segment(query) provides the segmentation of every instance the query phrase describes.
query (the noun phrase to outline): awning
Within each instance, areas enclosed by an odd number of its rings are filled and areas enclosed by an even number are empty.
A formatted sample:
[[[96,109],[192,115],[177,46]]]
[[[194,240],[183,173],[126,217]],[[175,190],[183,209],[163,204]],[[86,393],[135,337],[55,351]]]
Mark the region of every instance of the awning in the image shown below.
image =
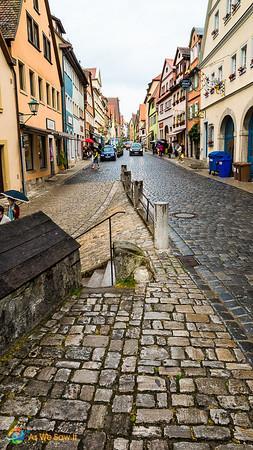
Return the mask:
[[[185,132],[186,130],[187,129],[183,129],[179,131],[173,133],[173,135],[177,135]]]

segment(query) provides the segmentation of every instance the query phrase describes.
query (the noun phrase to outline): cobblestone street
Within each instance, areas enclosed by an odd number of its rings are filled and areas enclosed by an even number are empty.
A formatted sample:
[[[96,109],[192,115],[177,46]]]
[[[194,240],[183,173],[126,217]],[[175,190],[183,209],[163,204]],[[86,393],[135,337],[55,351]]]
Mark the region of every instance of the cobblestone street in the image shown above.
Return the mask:
[[[143,171],[146,165],[157,161],[147,155],[144,159],[120,160],[115,164],[104,164],[98,175],[88,169],[73,178],[63,187],[66,191],[58,202],[52,198],[52,210],[50,210],[47,197],[41,197],[41,202],[56,221],[62,219],[62,215],[58,218],[54,204],[64,205],[64,194],[68,197],[71,212],[80,214],[74,224],[83,226],[82,217],[88,217],[85,225],[98,217],[81,194],[94,187],[97,194],[96,210],[104,216],[121,205],[127,214],[114,223],[116,237],[133,240],[144,248],[154,268],[155,279],[147,285],[139,285],[134,292],[105,289],[102,293],[83,289],[79,295],[74,295],[1,360],[0,373],[0,430],[2,434],[0,449],[12,449],[16,446],[6,439],[6,434],[16,422],[29,429],[28,441],[20,445],[21,449],[119,450],[239,450],[253,450],[252,406],[253,402],[253,369],[217,312],[217,301],[214,294],[202,282],[203,290],[196,284],[197,274],[193,275],[184,268],[174,249],[167,252],[156,252],[149,235],[141,220],[126,200],[119,185],[111,185],[118,176],[120,166],[124,161],[135,170]],[[175,169],[159,159],[157,163],[166,172]],[[102,229],[92,237],[93,243],[106,232]],[[66,441],[54,441],[52,436],[65,436]],[[75,199],[79,192],[79,203],[72,203],[71,194]],[[104,187],[105,197],[98,198]],[[65,227],[71,229],[72,223],[66,222]],[[36,209],[34,201],[29,209]],[[86,261],[92,259],[88,253]],[[178,211],[186,210],[184,205]],[[152,185],[151,175],[148,181]]]

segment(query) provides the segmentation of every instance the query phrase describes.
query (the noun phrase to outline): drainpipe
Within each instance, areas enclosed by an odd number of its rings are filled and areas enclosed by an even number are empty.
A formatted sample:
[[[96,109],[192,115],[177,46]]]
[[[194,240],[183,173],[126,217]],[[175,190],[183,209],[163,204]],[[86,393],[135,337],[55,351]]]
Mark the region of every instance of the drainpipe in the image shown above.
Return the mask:
[[[25,195],[27,194],[26,186],[25,173],[24,167],[23,148],[23,136],[21,132],[20,125],[19,113],[19,109],[17,89],[18,89],[16,73],[14,67],[12,67],[13,74],[14,78],[15,92],[16,114],[17,118],[17,128],[19,144],[20,163],[21,167],[21,174],[22,190]]]
[[[64,75],[65,71],[64,57],[64,53],[62,50],[62,57],[63,85],[61,89],[62,101],[62,115],[63,131],[66,132],[67,132],[67,128],[66,105],[66,100],[65,83],[65,79]],[[64,137],[64,151],[66,162],[67,169],[69,169],[68,160],[67,143],[67,139],[68,138]]]

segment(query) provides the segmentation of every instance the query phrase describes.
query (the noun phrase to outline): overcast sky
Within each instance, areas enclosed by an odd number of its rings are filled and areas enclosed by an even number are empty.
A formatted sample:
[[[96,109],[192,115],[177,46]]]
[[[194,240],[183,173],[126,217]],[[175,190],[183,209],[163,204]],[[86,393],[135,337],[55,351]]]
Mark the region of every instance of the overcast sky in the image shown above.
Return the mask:
[[[161,72],[165,56],[174,58],[176,46],[188,46],[191,29],[195,26],[204,26],[205,17],[208,0],[65,0],[49,0],[52,13],[61,19],[66,30],[68,39],[72,42],[78,58],[84,67],[99,67],[101,71],[104,96],[118,96],[120,100],[121,110],[126,119],[130,118],[132,112],[136,112],[139,104],[144,100],[148,82]]]

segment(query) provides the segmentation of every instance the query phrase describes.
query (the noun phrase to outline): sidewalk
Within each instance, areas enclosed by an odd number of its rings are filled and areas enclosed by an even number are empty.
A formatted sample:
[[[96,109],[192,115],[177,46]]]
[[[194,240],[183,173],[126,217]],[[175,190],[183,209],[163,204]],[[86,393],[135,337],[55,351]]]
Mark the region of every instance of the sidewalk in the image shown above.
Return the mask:
[[[202,162],[199,160],[197,160],[193,158],[185,158],[183,163],[174,158],[170,158],[167,156],[163,156],[163,159],[165,159],[176,165],[181,167],[187,170],[192,171],[200,175],[210,179],[218,181],[224,184],[226,184],[253,194],[253,182],[249,182],[247,183],[243,182],[239,182],[232,177],[230,178],[223,178],[216,176],[214,176],[209,174],[209,170],[206,168],[192,168],[191,165],[195,166],[200,164]],[[159,156],[155,155],[157,158],[159,158]],[[150,152],[148,151],[148,153],[152,153]]]
[[[108,289],[103,293],[82,291],[80,297],[75,294],[50,317],[0,361],[0,429],[2,433],[1,449],[13,449],[4,436],[16,421],[23,421],[22,428],[30,428],[29,442],[23,444],[22,448],[76,450],[253,450],[252,408],[253,404],[253,370],[212,305],[213,298],[210,291],[201,291],[179,260],[171,251],[157,252],[145,229],[138,226],[140,217],[132,209],[130,220],[135,221],[138,227],[138,240],[144,247],[154,269],[155,279],[147,285],[139,285],[135,291],[123,293]],[[59,434],[62,441],[57,441]]]
[[[80,160],[82,161],[77,161],[77,162],[74,167],[71,168],[61,172],[46,180],[42,185],[34,186],[33,190],[29,191],[28,195],[30,200],[41,196],[48,192],[52,187],[61,185],[62,184],[82,170],[91,165],[91,161],[89,160]]]

